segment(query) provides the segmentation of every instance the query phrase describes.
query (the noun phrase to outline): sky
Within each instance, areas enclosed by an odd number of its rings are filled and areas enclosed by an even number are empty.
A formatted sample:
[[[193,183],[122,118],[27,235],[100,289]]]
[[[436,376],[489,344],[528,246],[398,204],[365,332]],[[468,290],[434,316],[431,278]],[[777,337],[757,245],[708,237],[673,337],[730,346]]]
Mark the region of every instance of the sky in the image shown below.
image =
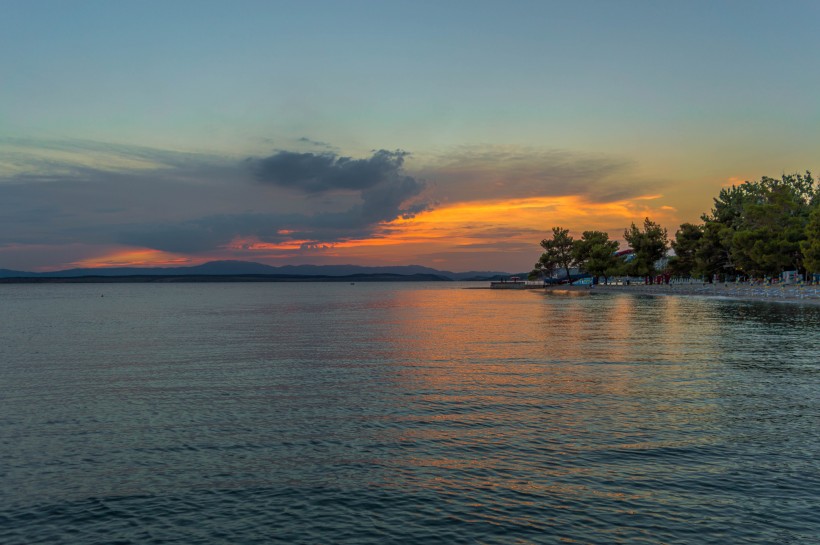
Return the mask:
[[[530,270],[540,254],[539,242],[556,226],[568,228],[576,238],[585,230],[603,230],[622,241],[624,228],[649,216],[673,233],[682,222],[697,222],[722,187],[768,176],[819,169],[820,159],[820,3],[813,1],[573,1],[211,1],[205,0],[121,1],[3,0],[0,21],[0,268],[35,271],[82,267],[193,265],[213,260],[234,259],[271,264],[423,265],[445,270]]]

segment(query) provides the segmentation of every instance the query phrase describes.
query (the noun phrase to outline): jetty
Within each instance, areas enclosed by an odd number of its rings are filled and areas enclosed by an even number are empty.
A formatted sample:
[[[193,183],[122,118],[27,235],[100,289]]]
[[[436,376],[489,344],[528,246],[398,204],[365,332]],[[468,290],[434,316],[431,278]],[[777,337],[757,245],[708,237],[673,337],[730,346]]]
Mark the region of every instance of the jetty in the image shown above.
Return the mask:
[[[491,281],[490,286],[491,289],[525,289],[530,287],[527,282],[516,276],[514,276],[507,279],[503,279],[499,281]],[[534,287],[541,287],[541,285],[531,286]]]

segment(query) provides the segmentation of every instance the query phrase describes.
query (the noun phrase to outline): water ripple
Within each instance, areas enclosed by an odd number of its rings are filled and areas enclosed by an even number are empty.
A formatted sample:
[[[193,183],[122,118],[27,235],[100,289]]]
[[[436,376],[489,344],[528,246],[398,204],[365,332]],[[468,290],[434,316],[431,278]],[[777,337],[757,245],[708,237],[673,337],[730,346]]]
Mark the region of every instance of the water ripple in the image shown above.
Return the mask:
[[[101,299],[98,286],[3,286],[4,313],[0,317],[3,392],[0,432],[0,542],[12,544],[56,543],[554,543],[631,544],[818,543],[820,378],[820,309],[795,305],[786,310],[756,303],[626,296],[556,298],[534,293],[498,293],[436,285],[357,286],[325,285],[113,285]]]

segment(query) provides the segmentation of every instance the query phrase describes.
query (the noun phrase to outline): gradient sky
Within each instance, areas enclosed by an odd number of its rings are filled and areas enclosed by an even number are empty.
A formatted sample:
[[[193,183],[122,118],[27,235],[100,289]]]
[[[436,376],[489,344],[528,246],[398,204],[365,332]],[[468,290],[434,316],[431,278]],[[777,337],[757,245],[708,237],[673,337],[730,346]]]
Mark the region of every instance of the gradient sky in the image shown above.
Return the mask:
[[[452,270],[529,270],[541,252],[538,243],[556,224],[579,231],[600,228],[619,240],[626,226],[648,216],[674,231],[681,222],[697,220],[723,185],[816,168],[820,162],[820,2],[501,1],[91,1],[3,0],[0,21],[0,269],[49,270],[80,266],[183,265],[218,259],[241,259],[277,265],[306,263],[417,264]]]

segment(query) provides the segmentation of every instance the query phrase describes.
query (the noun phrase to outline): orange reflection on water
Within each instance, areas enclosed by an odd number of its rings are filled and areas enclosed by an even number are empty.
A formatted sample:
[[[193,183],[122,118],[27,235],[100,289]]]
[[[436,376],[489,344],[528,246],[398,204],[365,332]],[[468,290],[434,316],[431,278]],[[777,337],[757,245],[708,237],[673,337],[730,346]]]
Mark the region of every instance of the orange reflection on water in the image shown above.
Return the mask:
[[[652,339],[661,334],[674,346],[693,332],[679,302],[618,296],[560,297],[537,291],[440,289],[399,290],[390,308],[391,333],[402,339],[392,345],[391,359],[396,362],[394,379],[415,395],[405,400],[407,410],[394,420],[399,424],[395,440],[405,449],[426,454],[395,459],[397,466],[415,468],[413,485],[435,490],[482,488],[497,489],[507,502],[529,501],[526,497],[565,497],[594,501],[596,497],[621,502],[643,499],[652,492],[627,492],[586,484],[599,481],[602,466],[588,465],[583,460],[618,453],[700,447],[700,440],[663,440],[653,430],[685,431],[692,418],[707,418],[715,407],[699,397],[689,410],[673,405],[678,398],[698,395],[686,387],[696,369],[674,364],[674,350]],[[640,473],[620,475],[622,481],[640,479]],[[510,474],[531,475],[532,479],[507,479]],[[662,364],[642,365],[648,360],[657,360]],[[657,344],[658,352],[646,352]]]
[[[490,290],[435,290],[403,291],[396,306],[399,333],[406,342],[401,344],[407,361],[426,362],[409,367],[411,377],[438,385],[448,385],[453,389],[486,384],[494,394],[488,400],[495,399],[498,392],[513,391],[523,386],[559,388],[573,394],[593,394],[612,385],[602,384],[593,371],[586,377],[584,368],[574,368],[572,376],[566,376],[563,368],[550,364],[563,361],[627,361],[629,356],[628,333],[631,308],[626,297],[611,308],[603,308],[594,323],[588,322],[590,299],[569,297],[552,300],[539,290],[514,292]]]

